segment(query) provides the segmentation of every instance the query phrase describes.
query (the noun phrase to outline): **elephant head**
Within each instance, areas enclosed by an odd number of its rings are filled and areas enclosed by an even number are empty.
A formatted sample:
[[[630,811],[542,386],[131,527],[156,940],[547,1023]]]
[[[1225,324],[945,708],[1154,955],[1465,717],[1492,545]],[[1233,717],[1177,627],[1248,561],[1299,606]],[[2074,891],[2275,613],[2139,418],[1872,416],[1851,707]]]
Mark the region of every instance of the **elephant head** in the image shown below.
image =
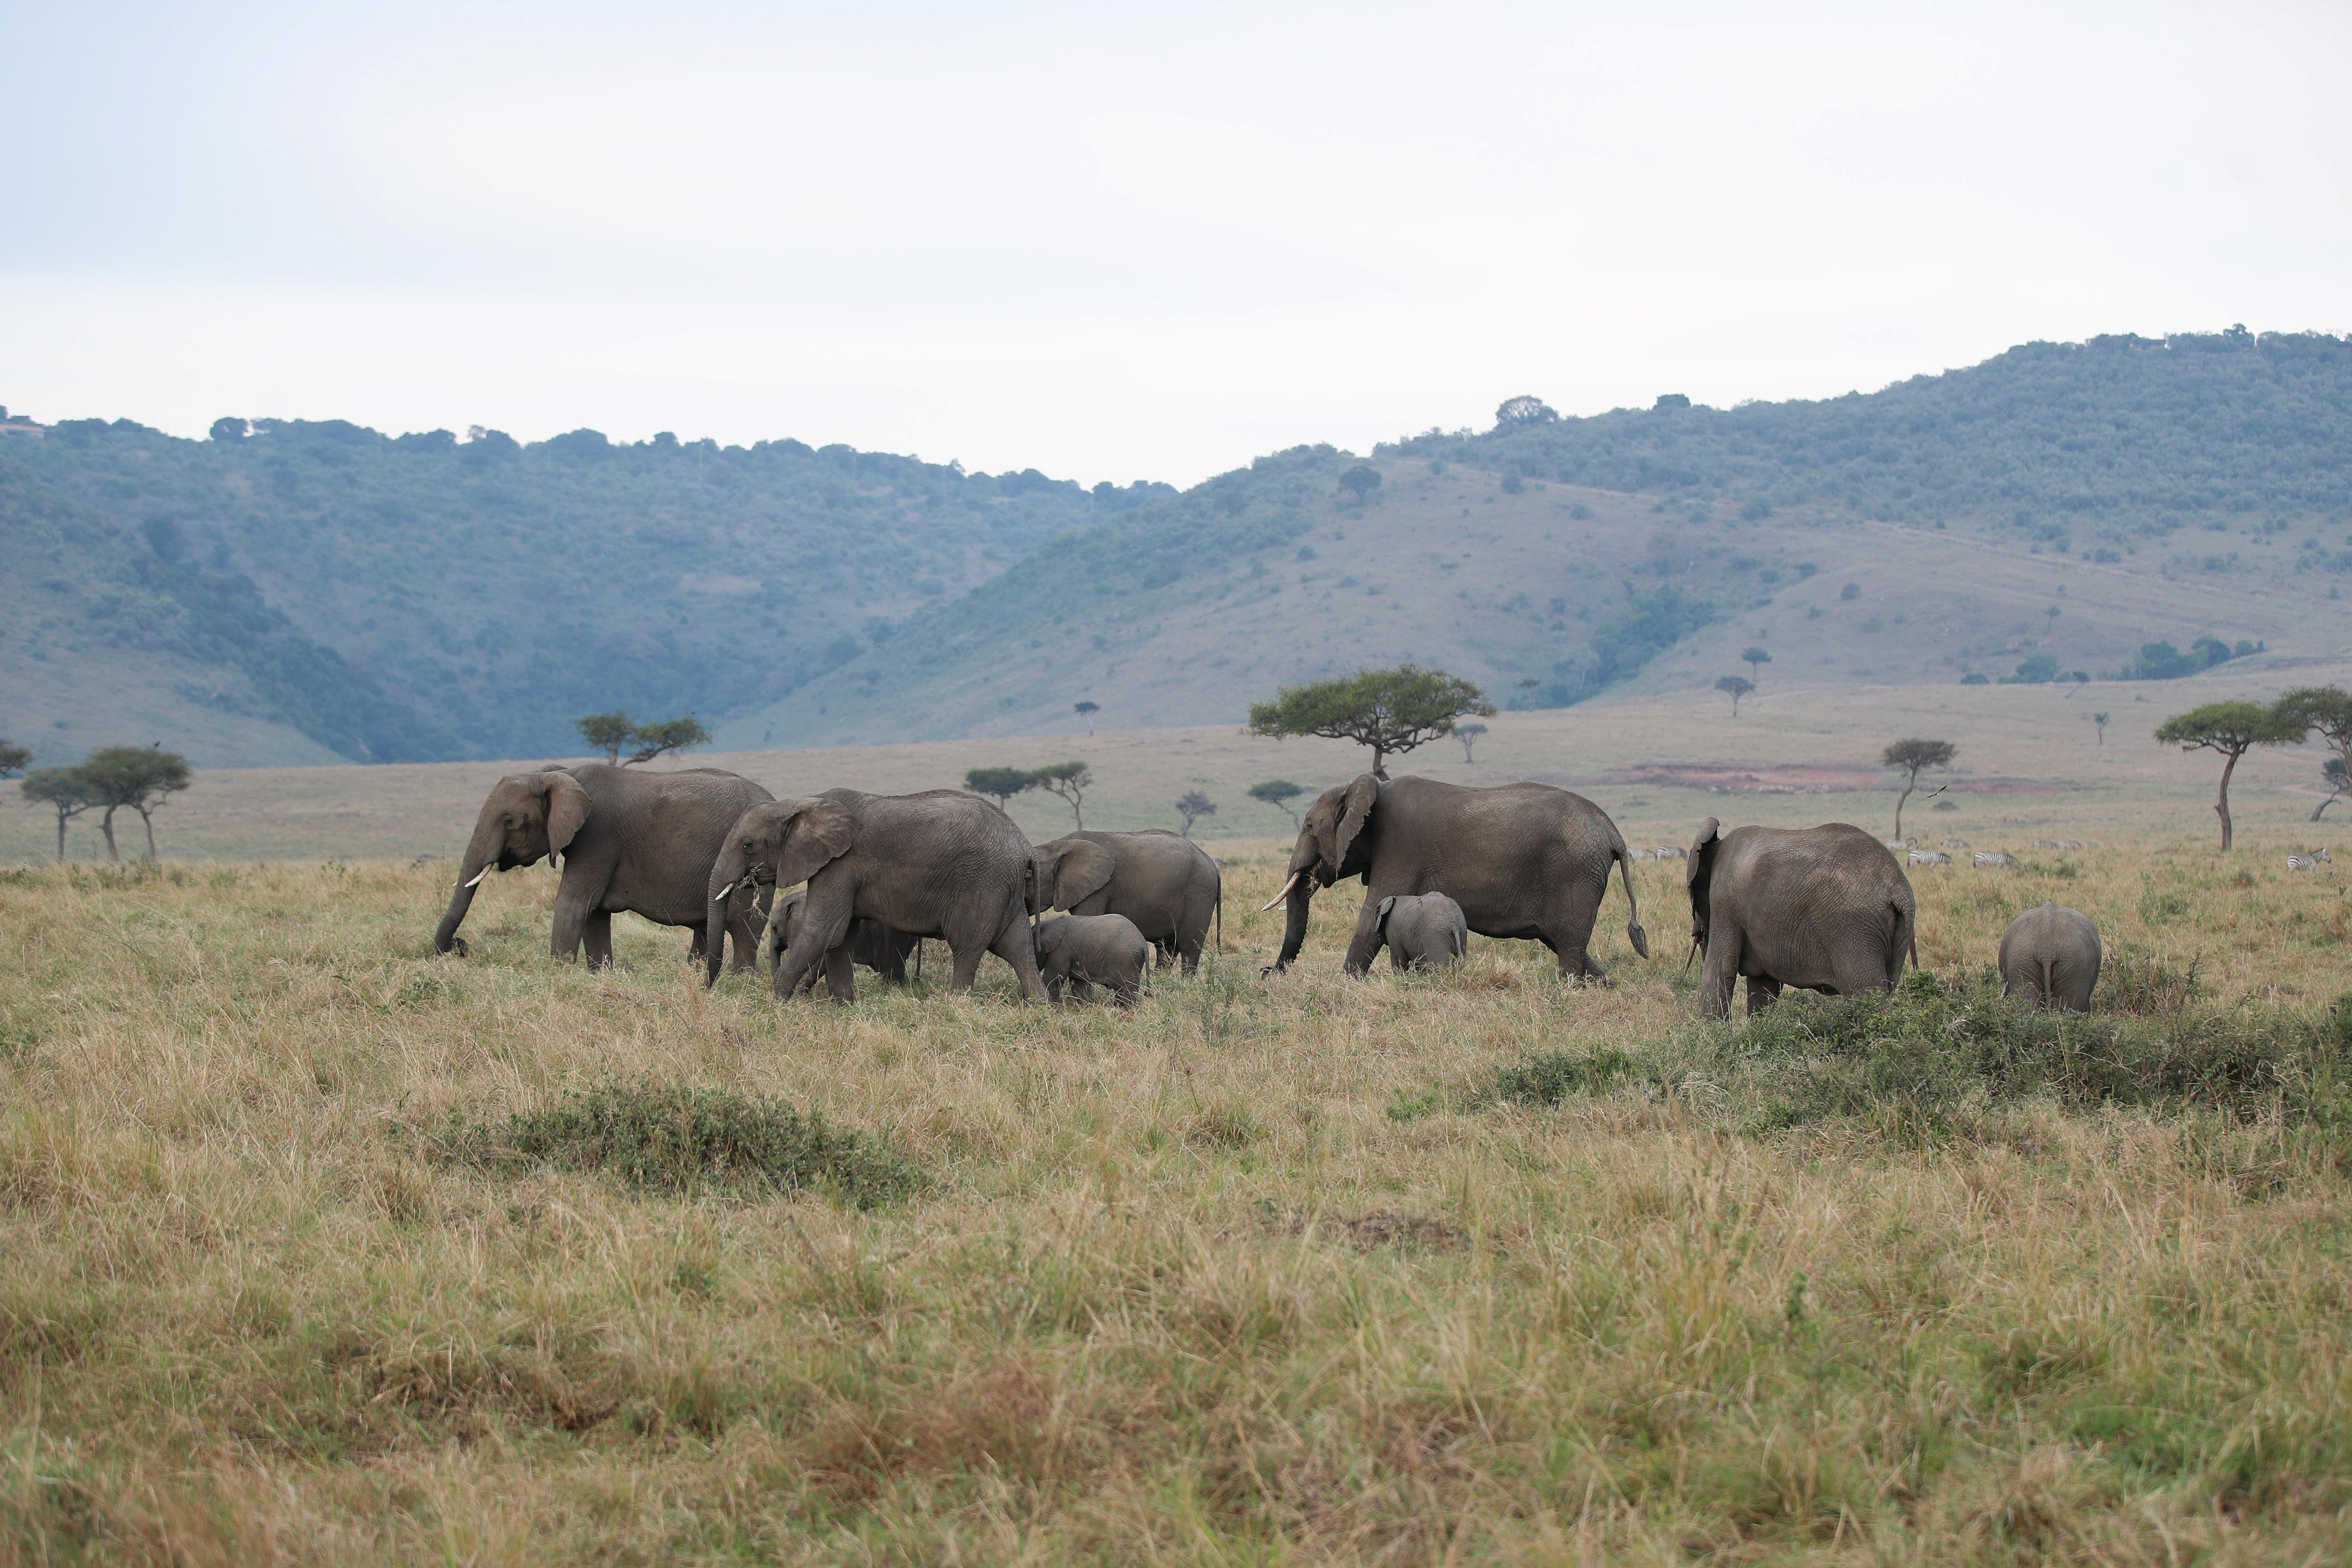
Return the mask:
[[[458,874],[458,881],[434,938],[438,952],[468,951],[456,933],[469,909],[478,884],[492,870],[506,871],[564,853],[589,817],[592,805],[588,794],[570,773],[552,768],[535,773],[507,775],[492,787],[482,806]]]
[[[1323,793],[1304,814],[1283,889],[1265,908],[1287,900],[1285,939],[1276,967],[1284,966],[1296,958],[1302,946],[1307,925],[1308,903],[1316,889],[1363,872],[1369,859],[1361,851],[1361,836],[1378,799],[1380,780],[1369,772]]]
[[[706,931],[723,931],[729,899],[746,879],[781,889],[804,882],[853,847],[859,826],[855,816],[838,801],[817,797],[767,802],[749,808],[733,825],[713,867],[709,884]],[[716,984],[720,967],[714,942],[706,954],[709,984]]]
[[[1722,843],[1717,818],[1710,816],[1703,823],[1689,851],[1686,863],[1686,884],[1692,912],[1692,951],[1684,966],[1686,972],[1691,961],[1706,945],[1709,928],[1711,876],[1716,856]]]
[[[1037,847],[1031,853],[1036,888],[1032,910],[1033,914],[1054,909],[1071,910],[1103,889],[1110,881],[1118,865],[1113,851],[1083,838],[1070,837]]]

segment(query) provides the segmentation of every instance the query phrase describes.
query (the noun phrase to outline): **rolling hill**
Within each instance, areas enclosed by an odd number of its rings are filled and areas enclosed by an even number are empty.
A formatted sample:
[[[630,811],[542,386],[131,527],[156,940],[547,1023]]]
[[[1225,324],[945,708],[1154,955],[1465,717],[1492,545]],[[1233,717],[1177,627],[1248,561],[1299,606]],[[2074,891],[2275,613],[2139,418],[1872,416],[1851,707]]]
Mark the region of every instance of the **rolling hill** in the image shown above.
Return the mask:
[[[1360,458],[1325,447],[1278,453],[1179,493],[1161,484],[1085,491],[1031,471],[991,477],[846,447],[656,440],[621,447],[587,430],[524,447],[493,432],[390,437],[337,422],[226,421],[205,443],[90,420],[0,444],[0,675],[14,694],[0,726],[53,750],[160,737],[209,763],[537,756],[574,750],[568,721],[596,708],[698,713],[739,748],[1074,732],[1080,699],[1120,728],[1230,722],[1279,684],[1408,657],[1445,666],[1522,710],[1707,684],[1728,672],[1775,681],[1889,683],[2126,673],[2147,645],[2210,638],[2275,668],[2352,647],[2341,599],[2352,543],[2352,342],[2231,332],[2022,346],[1974,367],[1822,402],[1698,408],[1681,399],[1574,420],[1515,398],[1488,432],[1426,432]],[[1381,480],[1360,501],[1339,480],[1363,466]]]

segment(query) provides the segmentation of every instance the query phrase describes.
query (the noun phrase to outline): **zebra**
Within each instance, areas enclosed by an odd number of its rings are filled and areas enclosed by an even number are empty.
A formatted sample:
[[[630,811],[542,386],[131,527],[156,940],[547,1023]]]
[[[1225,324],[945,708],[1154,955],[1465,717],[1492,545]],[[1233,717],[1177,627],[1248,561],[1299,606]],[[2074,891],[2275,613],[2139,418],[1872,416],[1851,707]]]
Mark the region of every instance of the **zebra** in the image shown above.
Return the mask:
[[[2312,869],[2321,864],[2332,864],[2332,856],[2326,848],[2321,848],[2305,855],[2289,854],[2286,858],[2286,868],[2291,871]]]
[[[1955,863],[1950,855],[1938,851],[1913,848],[1908,851],[1908,862],[1915,866],[1949,866]]]
[[[1657,859],[1656,852],[1653,849],[1634,847],[1628,851],[1631,859],[1637,861],[1649,861]]]
[[[1655,851],[1655,858],[1661,860],[1671,859],[1684,859],[1687,858],[1687,851],[1682,847],[1674,846],[1659,846]]]
[[[1941,847],[1945,849],[1964,849],[1969,847],[1969,843],[1963,838],[1953,837],[1948,837],[1941,841]]]
[[[2051,850],[2073,847],[2064,841],[2036,838],[2032,840],[2031,847],[2037,850]]]
[[[1977,868],[2004,868],[2012,864],[2011,858],[2005,853],[1994,851],[1976,851],[1973,856],[1973,864]]]

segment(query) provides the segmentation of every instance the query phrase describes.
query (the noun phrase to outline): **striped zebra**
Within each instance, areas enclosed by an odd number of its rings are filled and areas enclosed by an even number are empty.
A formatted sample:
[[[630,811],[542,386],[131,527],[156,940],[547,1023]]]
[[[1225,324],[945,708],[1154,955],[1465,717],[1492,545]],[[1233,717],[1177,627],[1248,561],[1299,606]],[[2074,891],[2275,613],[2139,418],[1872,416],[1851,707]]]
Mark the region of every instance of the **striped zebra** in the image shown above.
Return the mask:
[[[1953,858],[1949,855],[1939,851],[1915,848],[1908,850],[1908,862],[1914,866],[1949,866],[1954,864]]]
[[[1994,851],[1976,851],[1973,856],[1973,864],[1977,868],[2005,868],[2012,864],[2011,858],[2005,853]]]
[[[1948,837],[1941,841],[1941,847],[1945,849],[1965,849],[1969,847],[1968,841],[1958,837]]]
[[[2037,850],[2048,850],[2063,848],[2069,847],[2063,841],[2036,838],[2031,842],[2031,847]]]
[[[2332,856],[2327,849],[2322,848],[2307,854],[2289,854],[2286,858],[2286,868],[2293,871],[2312,869],[2322,864],[2332,864]]]

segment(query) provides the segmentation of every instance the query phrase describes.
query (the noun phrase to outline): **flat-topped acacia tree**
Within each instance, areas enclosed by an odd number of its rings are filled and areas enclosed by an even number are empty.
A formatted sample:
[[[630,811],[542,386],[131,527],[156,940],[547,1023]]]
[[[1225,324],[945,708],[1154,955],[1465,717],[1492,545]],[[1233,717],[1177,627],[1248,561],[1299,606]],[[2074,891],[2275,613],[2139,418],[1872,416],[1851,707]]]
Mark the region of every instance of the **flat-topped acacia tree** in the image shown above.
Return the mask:
[[[1372,750],[1372,774],[1386,780],[1385,759],[1391,754],[1402,754],[1428,742],[1454,734],[1457,719],[1470,715],[1493,716],[1496,710],[1477,686],[1444,672],[1408,663],[1390,669],[1360,670],[1354,675],[1285,689],[1271,701],[1252,705],[1245,732],[1276,738],[1310,735],[1355,742]]]
[[[2295,730],[2299,739],[2306,731],[2316,731],[2326,746],[2336,753],[2324,767],[2323,780],[2331,784],[2332,793],[2312,814],[2311,821],[2320,820],[2320,814],[2345,786],[2340,781],[2352,777],[2352,693],[2336,686],[2294,688],[2282,696],[2274,707],[2284,724]]]
[[[2277,706],[2237,700],[2208,704],[2169,719],[2154,732],[2158,743],[2179,745],[2183,751],[2210,750],[2225,757],[2215,809],[2221,820],[2222,853],[2231,848],[2233,834],[2228,797],[2230,781],[2240,758],[2257,745],[2294,744],[2302,742],[2308,727]]]
[[[1881,762],[1886,768],[1905,772],[1906,778],[1895,809],[1894,837],[1901,839],[1901,817],[1904,805],[1916,788],[1919,773],[1926,769],[1949,767],[1956,755],[1956,744],[1947,741],[1924,738],[1909,738],[1891,743],[1885,750]]]

